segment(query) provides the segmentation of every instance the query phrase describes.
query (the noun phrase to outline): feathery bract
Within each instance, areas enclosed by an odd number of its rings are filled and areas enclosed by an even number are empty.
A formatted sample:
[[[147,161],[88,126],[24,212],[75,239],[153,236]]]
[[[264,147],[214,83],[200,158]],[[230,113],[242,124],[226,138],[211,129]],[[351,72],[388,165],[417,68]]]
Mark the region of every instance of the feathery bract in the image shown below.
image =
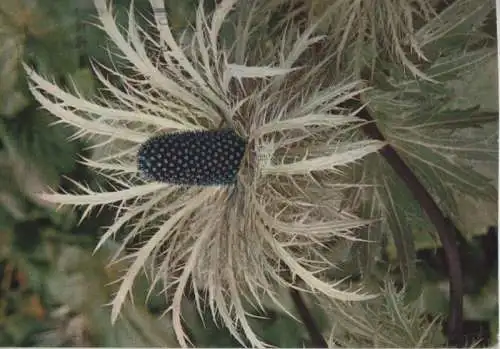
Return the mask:
[[[112,183],[113,190],[97,191],[81,183],[75,183],[80,193],[43,193],[43,199],[61,204],[87,206],[86,214],[96,206],[117,205],[115,222],[107,229],[97,247],[121,233],[121,247],[114,258],[130,261],[112,303],[112,317],[115,321],[139,274],[145,269],[150,276],[153,291],[159,284],[170,301],[173,323],[180,345],[185,346],[188,340],[181,324],[181,304],[187,289],[192,290],[198,307],[203,301],[243,345],[242,333],[253,346],[263,346],[247,321],[249,306],[261,307],[259,299],[265,294],[275,300],[273,288],[276,284],[295,286],[291,281],[299,277],[305,290],[341,300],[356,301],[372,297],[357,290],[349,290],[342,280],[332,281],[322,277],[322,272],[333,266],[323,254],[336,239],[356,239],[355,230],[369,223],[343,208],[344,190],[356,184],[346,183],[348,166],[381,148],[381,142],[361,139],[356,130],[361,122],[352,111],[339,106],[364,89],[359,81],[338,81],[328,73],[329,56],[318,56],[311,47],[326,38],[314,34],[316,24],[302,31],[293,27],[274,38],[266,37],[266,13],[260,13],[259,1],[222,0],[210,16],[199,6],[193,28],[179,35],[172,32],[162,0],[150,0],[154,14],[153,33],[138,26],[131,8],[126,34],[120,29],[106,0],[95,0],[101,26],[113,44],[112,52],[120,57],[120,64],[113,67],[96,66],[95,74],[106,90],[105,97],[88,100],[77,93],[69,93],[27,67],[32,93],[43,107],[76,130],[74,138],[85,138],[94,141],[95,155],[83,162]],[[143,241],[133,252],[123,253],[139,236]]]

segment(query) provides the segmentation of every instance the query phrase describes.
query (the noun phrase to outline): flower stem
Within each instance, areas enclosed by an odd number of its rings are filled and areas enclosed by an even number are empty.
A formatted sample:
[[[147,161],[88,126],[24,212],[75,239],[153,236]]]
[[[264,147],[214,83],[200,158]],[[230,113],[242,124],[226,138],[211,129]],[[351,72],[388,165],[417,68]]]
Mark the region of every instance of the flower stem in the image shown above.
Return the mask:
[[[328,348],[327,343],[323,337],[313,317],[306,305],[299,291],[293,288],[290,288],[290,294],[292,299],[304,325],[309,333],[309,336],[311,340],[313,347],[320,348]]]
[[[445,216],[430,194],[411,169],[391,145],[388,144],[379,150],[379,152],[406,185],[414,197],[418,202],[432,223],[435,227],[444,250],[450,281],[449,296],[450,294],[449,317],[447,329],[448,344],[457,347],[464,347],[463,324],[463,280],[461,264],[457,242],[457,238],[458,230],[450,219]],[[369,122],[362,127],[364,133],[369,137],[377,140],[386,141],[384,136],[377,126],[367,107],[364,107],[357,116]],[[360,108],[361,104],[356,102],[355,108]]]

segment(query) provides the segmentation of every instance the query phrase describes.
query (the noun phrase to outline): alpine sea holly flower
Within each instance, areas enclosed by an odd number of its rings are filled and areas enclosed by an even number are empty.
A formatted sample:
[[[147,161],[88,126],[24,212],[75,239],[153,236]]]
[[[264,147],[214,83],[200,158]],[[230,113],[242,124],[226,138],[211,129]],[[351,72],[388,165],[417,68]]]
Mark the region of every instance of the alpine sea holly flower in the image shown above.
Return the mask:
[[[344,184],[347,166],[380,149],[381,142],[360,139],[356,131],[360,121],[353,112],[338,106],[359,93],[363,86],[358,82],[335,82],[328,72],[328,57],[317,57],[310,47],[325,38],[314,35],[315,25],[300,32],[292,26],[277,38],[265,38],[265,14],[259,13],[259,1],[221,1],[210,16],[199,6],[194,27],[177,37],[171,30],[162,0],[150,0],[154,15],[153,32],[138,26],[131,8],[125,34],[118,26],[105,0],[95,0],[101,27],[110,38],[123,69],[95,66],[95,74],[106,90],[99,99],[89,100],[77,93],[69,93],[27,67],[32,93],[42,106],[67,124],[76,128],[75,138],[104,139],[93,146],[104,154],[83,161],[114,184],[112,191],[96,191],[78,182],[81,193],[45,193],[43,199],[60,204],[87,206],[89,210],[97,206],[119,204],[116,220],[105,232],[96,248],[125,230],[118,256],[139,236],[144,241],[124,258],[131,261],[112,303],[112,321],[116,320],[138,274],[145,269],[152,275],[152,288],[160,284],[170,300],[173,322],[180,345],[185,346],[188,340],[181,326],[181,302],[186,289],[191,289],[199,307],[204,295],[213,314],[218,316],[231,333],[242,342],[241,331],[253,346],[263,345],[247,322],[247,303],[259,304],[262,296],[273,297],[273,284],[291,285],[291,279],[300,278],[304,289],[341,300],[362,300],[371,296],[343,288],[340,281],[331,282],[323,277],[321,272],[333,266],[324,255],[329,243],[338,239],[355,239],[354,230],[369,223],[339,206],[345,198],[343,190],[356,184]]]
[[[138,153],[138,169],[144,176],[150,179],[184,185],[209,185],[234,183],[245,150],[246,142],[232,130],[212,130],[210,131],[198,131],[173,133],[153,137],[142,145]]]

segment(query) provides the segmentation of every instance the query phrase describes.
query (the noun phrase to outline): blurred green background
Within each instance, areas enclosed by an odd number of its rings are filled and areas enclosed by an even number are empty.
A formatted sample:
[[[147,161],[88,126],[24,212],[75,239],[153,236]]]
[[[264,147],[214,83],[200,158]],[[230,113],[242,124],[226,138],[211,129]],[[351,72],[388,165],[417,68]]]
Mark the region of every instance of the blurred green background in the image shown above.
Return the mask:
[[[177,346],[168,318],[160,316],[166,305],[162,297],[153,297],[146,303],[147,282],[137,285],[135,306],[127,307],[116,325],[111,327],[109,309],[104,306],[112,297],[113,287],[108,285],[119,277],[120,266],[106,267],[113,245],[93,255],[94,247],[103,227],[113,219],[113,212],[106,209],[96,212],[79,224],[79,212],[64,208],[56,211],[54,207],[39,200],[34,194],[49,186],[71,190],[73,184],[67,178],[98,185],[97,179],[85,168],[78,163],[78,156],[89,152],[84,143],[66,141],[71,132],[61,125],[50,125],[56,119],[38,107],[28,90],[21,62],[26,62],[43,75],[50,76],[61,85],[71,90],[74,83],[85,96],[95,93],[96,85],[90,65],[91,59],[108,62],[105,35],[90,23],[95,22],[93,2],[88,0],[1,0],[0,5],[0,346]],[[466,287],[465,310],[467,335],[470,342],[484,347],[496,341],[498,323],[497,304],[497,246],[496,205],[482,209],[485,217],[467,217],[470,238],[461,250]],[[442,251],[432,235],[419,232],[416,243],[419,279],[424,291],[420,298],[424,312],[446,315],[448,307],[446,269]],[[302,325],[278,309],[269,309],[269,319],[253,321],[260,335],[274,345],[282,347],[309,346],[308,334]],[[195,313],[194,306],[187,301],[185,310],[187,326],[196,346],[239,346],[227,332],[213,324],[210,315],[203,322]],[[496,82],[496,62],[473,80],[463,82],[478,92],[478,98],[488,98],[496,110],[496,97],[484,97],[483,91]],[[195,1],[177,1],[171,8],[175,19],[192,15]],[[129,0],[114,0],[119,19],[129,9]],[[312,312],[328,334],[321,308],[311,305]],[[143,0],[135,0],[136,9],[147,11],[149,3]],[[388,261],[394,261],[394,247],[388,246],[386,252]],[[462,210],[466,216],[469,206],[463,201]]]

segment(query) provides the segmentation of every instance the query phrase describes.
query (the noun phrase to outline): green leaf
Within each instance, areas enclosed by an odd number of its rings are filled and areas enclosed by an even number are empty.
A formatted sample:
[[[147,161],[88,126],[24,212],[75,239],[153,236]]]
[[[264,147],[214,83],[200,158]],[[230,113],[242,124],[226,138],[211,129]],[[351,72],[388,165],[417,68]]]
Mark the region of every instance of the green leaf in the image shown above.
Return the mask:
[[[27,281],[31,290],[33,290],[35,293],[44,294],[45,292],[47,277],[49,273],[48,263],[44,265],[45,264],[39,263],[34,263],[26,258],[22,255],[19,255],[16,261],[19,267],[23,274],[27,276]]]
[[[383,248],[388,232],[383,230],[385,227],[381,221],[376,221],[359,230],[359,238],[365,241],[354,241],[351,249],[345,248],[346,252],[350,258],[346,262],[342,263],[342,267],[334,271],[336,276],[340,272],[339,278],[345,277],[349,276],[349,272],[353,267],[352,276],[360,273],[367,277],[371,275],[374,270],[376,260],[380,257],[380,253]],[[347,196],[346,205],[352,205],[352,201],[361,196],[359,212],[356,213],[362,218],[369,219],[382,217],[382,209],[380,199],[376,194],[376,187],[364,187],[354,189],[351,195]],[[383,161],[378,154],[371,154],[364,159],[363,164],[356,165],[353,171],[353,182],[368,186],[375,186],[381,166],[383,165]],[[344,270],[348,273],[343,275]]]
[[[380,291],[381,297],[365,302],[356,302],[349,304],[335,301],[327,308],[334,326],[332,335],[336,343],[344,347],[439,347],[445,343],[445,337],[439,335],[441,328],[438,318],[429,316],[420,304],[421,298],[414,302],[407,302],[405,290],[397,291],[390,281],[386,281],[384,286]]]
[[[496,112],[498,122],[498,59],[495,54],[488,61],[484,62],[481,66],[469,73],[462,76],[458,79],[447,82],[453,96],[446,108],[451,109],[465,109],[477,105],[481,106],[481,111]]]
[[[443,155],[432,149],[412,142],[406,142],[401,139],[398,141],[402,146],[396,147],[402,150],[410,163],[412,168],[417,165],[422,172],[425,167],[430,167],[435,171],[444,183],[461,192],[477,197],[478,195],[487,200],[495,200],[497,191],[490,183],[490,179],[473,170],[472,168],[466,168],[452,161]],[[432,183],[429,183],[430,190],[432,190]]]
[[[44,111],[32,106],[21,113],[17,118],[10,120],[0,120],[0,138],[9,152],[12,160],[21,157],[24,161],[34,165],[40,170],[44,178],[47,183],[53,183],[58,181],[60,175],[71,172],[75,168],[76,162],[76,155],[79,149],[79,144],[76,142],[68,142],[67,140],[71,134],[70,130],[61,125],[49,125],[55,119]]]
[[[479,69],[485,64],[496,57],[496,48],[492,47],[488,47],[465,51],[463,50],[451,51],[446,54],[442,54],[431,61],[427,66],[420,69],[431,79],[438,81],[437,83],[415,79],[399,66],[393,64],[386,67],[388,71],[386,80],[392,87],[400,92],[393,93],[402,99],[432,99],[447,97],[453,86],[448,86],[443,83],[450,81],[455,81],[467,74]],[[380,89],[388,91],[383,83]],[[377,81],[381,81],[380,75]]]
[[[33,345],[31,338],[33,334],[40,332],[43,328],[43,324],[35,319],[29,317],[23,316],[21,314],[17,314],[10,318],[6,325],[4,330],[8,333],[12,341],[11,346],[26,346]]]
[[[206,311],[201,316],[198,312],[194,303],[186,299],[183,303],[182,311],[184,320],[188,329],[189,336],[196,347],[223,347],[232,348],[241,347],[241,345],[231,334],[227,329],[215,323],[210,313],[208,308],[202,309]]]
[[[425,310],[433,314],[441,314],[446,315],[449,311],[449,303],[447,291],[445,286],[441,283],[427,283],[423,288],[423,296],[422,298],[423,302],[423,306]]]
[[[499,322],[498,317],[497,315],[490,320],[490,324],[489,328],[491,341],[492,345],[493,346],[497,345],[498,341],[499,326]]]
[[[367,276],[372,273],[376,260],[380,255],[383,235],[382,228],[382,224],[375,222],[369,225],[365,228],[360,230],[360,238],[366,241],[355,242],[351,251],[356,257],[359,264],[355,268],[361,268],[361,271]],[[381,211],[379,200],[375,195],[371,195],[367,200],[362,202],[360,211],[359,213],[361,217],[366,218],[380,217]],[[345,266],[343,266],[341,270],[345,270]]]
[[[0,78],[2,82],[0,86],[0,92],[13,90],[17,83],[19,78],[20,68],[20,61],[23,57],[24,45],[24,37],[13,25],[10,18],[2,12],[3,6],[0,6]]]
[[[189,25],[193,25],[195,22],[195,17],[199,2],[195,0],[180,0],[175,1],[171,1],[166,3],[166,8],[170,19],[171,17],[171,25],[174,31],[179,31],[186,29]],[[206,10],[210,10],[210,7],[214,8],[215,2],[204,2],[203,5]]]
[[[387,227],[390,232],[390,237],[394,244],[401,271],[405,280],[409,280],[415,273],[416,256],[414,238],[412,232],[419,228],[419,225],[425,225],[425,223],[420,206],[413,200],[411,195],[405,185],[400,179],[395,177],[392,171],[388,166],[384,164],[380,172],[380,176],[377,180],[377,193],[383,206],[383,213]]]
[[[477,128],[485,124],[498,121],[498,111],[487,111],[481,110],[480,104],[466,109],[462,109],[444,110],[430,114],[431,113],[421,113],[424,115],[417,115],[410,120],[415,129],[428,129],[432,130],[441,129],[449,129],[454,130],[460,128],[468,128],[472,127]]]
[[[95,25],[99,23],[96,11],[92,3],[80,2],[79,7],[76,11],[78,22],[75,32],[79,40],[78,53],[87,60],[94,60],[107,66],[113,66],[117,67],[129,64],[122,56],[113,54],[119,52],[116,48],[114,43],[108,38],[106,33]],[[114,0],[112,6],[114,15],[118,28],[125,30],[128,26],[128,14],[132,0]],[[136,23],[143,28],[148,28],[147,18],[154,23],[152,16],[151,6],[148,0],[133,0]],[[184,1],[182,2],[177,1],[173,2],[167,2],[175,7],[176,5],[183,6]]]
[[[80,314],[89,319],[90,336],[102,346],[119,347],[177,347],[178,344],[174,338],[170,318],[166,317],[161,318],[148,312],[144,304],[143,295],[147,293],[147,289],[136,289],[140,296],[134,299],[134,303],[130,302],[126,303],[116,324],[111,323],[110,308],[105,306],[112,296],[114,289],[109,285],[118,277],[112,268],[107,269],[107,264],[114,249],[107,250],[108,244],[98,252],[93,254],[91,249],[83,248],[77,245],[59,244],[54,266],[45,281],[51,297],[56,303],[68,306],[72,312]],[[122,271],[123,264],[117,268]]]
[[[28,36],[26,41],[24,58],[30,65],[34,65],[39,73],[49,76],[71,72],[78,68],[79,64],[79,53],[76,49],[76,38],[73,36],[76,31],[76,19],[71,15],[71,9],[61,3],[61,9],[56,9],[52,6],[54,13],[44,18],[50,23],[47,23],[47,29],[43,36]],[[62,9],[68,9],[65,17],[59,17]]]
[[[456,220],[457,226],[466,239],[470,239],[476,236],[480,236],[486,234],[490,226],[496,226],[498,223],[498,202],[494,201],[489,201],[479,200],[473,197],[467,195],[459,194],[457,197],[457,218]]]
[[[308,335],[302,324],[284,313],[275,312],[270,314],[271,315],[269,319],[256,320],[254,319],[251,320],[252,326],[263,341],[279,348],[296,348],[303,347],[305,342],[308,340]],[[318,320],[317,323],[321,323]]]
[[[444,131],[422,128],[401,130],[396,136],[389,136],[392,142],[395,146],[407,151],[404,149],[411,149],[415,146],[419,146],[430,150],[447,158],[449,162],[455,163],[464,167],[468,167],[466,162],[477,161],[487,161],[491,163],[495,162],[498,155],[498,151],[493,146],[496,141],[496,135],[486,130],[486,126],[497,126],[495,125],[486,125],[481,132],[473,133],[471,129],[465,130],[452,130]],[[497,132],[494,128],[492,132]]]
[[[461,53],[462,52],[454,52],[445,57],[440,58],[434,61],[432,65],[425,72],[430,77],[439,81],[443,81],[456,78],[457,73],[463,74],[470,71],[483,64],[496,55],[496,48],[485,48],[483,49],[478,49],[473,51]]]
[[[470,44],[474,38],[479,39],[483,37],[477,31],[484,23],[488,15],[494,8],[494,2],[490,0],[458,0],[453,2],[435,18],[426,23],[414,36],[417,41],[425,44],[424,48],[426,52],[440,52],[449,47],[462,47],[467,44]]]
[[[466,319],[477,320],[486,320],[488,321],[498,316],[498,292],[497,281],[495,277],[484,287],[478,295],[465,295],[464,300],[464,315]]]
[[[2,82],[0,85],[0,115],[5,116],[13,116],[21,110],[26,107],[28,100],[25,94],[19,90],[19,81],[21,69],[20,63],[23,56],[25,39],[23,33],[14,27],[14,18],[11,18],[10,15],[1,11],[6,6],[2,3],[5,6],[0,6],[0,81]],[[17,8],[15,3],[10,4],[11,10]],[[13,15],[17,12],[14,11]]]
[[[26,222],[20,222],[15,226],[13,244],[13,248],[21,251],[25,253],[32,253],[35,251],[36,247],[40,245],[41,241],[41,235],[36,221]]]
[[[92,72],[89,68],[82,68],[77,70],[70,75],[70,79],[73,86],[73,90],[78,93],[78,95],[86,99],[89,99],[96,94],[96,82],[94,76]]]

